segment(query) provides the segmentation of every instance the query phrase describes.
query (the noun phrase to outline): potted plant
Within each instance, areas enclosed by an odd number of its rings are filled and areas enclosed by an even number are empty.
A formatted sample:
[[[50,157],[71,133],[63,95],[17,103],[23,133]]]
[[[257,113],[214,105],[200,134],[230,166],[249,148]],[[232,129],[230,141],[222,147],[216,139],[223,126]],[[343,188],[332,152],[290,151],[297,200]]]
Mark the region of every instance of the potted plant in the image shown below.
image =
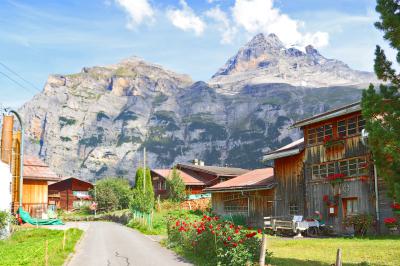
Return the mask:
[[[398,224],[397,219],[393,217],[388,217],[390,218],[385,218],[384,221],[385,226],[387,227],[392,234],[396,232],[398,229]]]
[[[328,135],[323,138],[323,143],[325,147],[326,148],[330,148],[336,146],[344,146],[345,142],[343,137],[341,136],[335,138],[329,135]]]

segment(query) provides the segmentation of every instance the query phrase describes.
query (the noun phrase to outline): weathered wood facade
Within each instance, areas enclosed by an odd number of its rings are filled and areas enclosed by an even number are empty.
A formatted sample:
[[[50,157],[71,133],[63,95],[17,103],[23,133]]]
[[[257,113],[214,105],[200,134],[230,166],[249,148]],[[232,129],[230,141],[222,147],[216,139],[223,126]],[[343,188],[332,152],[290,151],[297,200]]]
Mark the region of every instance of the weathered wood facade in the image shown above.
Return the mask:
[[[204,190],[212,194],[212,208],[214,213],[218,215],[227,217],[236,216],[242,216],[246,218],[247,223],[256,226],[262,225],[264,216],[276,216],[277,209],[276,211],[275,195],[276,191],[272,167],[263,169],[257,169],[211,187]]]
[[[292,144],[270,153],[265,156],[266,160],[274,159],[275,175],[277,183],[277,191],[276,196],[278,216],[288,216],[296,214],[307,216],[312,216],[316,211],[320,212],[328,225],[332,225],[338,232],[344,232],[348,229],[343,226],[343,222],[346,217],[358,214],[370,214],[377,218],[378,226],[383,229],[382,219],[391,215],[390,202],[386,196],[384,185],[381,179],[377,179],[378,192],[375,188],[375,176],[373,162],[368,148],[362,141],[361,135],[365,122],[362,117],[360,104],[358,103],[331,111],[297,122],[292,126],[302,128],[304,135],[303,143]]]
[[[88,206],[93,201],[89,194],[89,190],[93,189],[93,185],[90,183],[76,178],[70,177],[56,183],[49,185],[49,195],[48,197],[49,205],[57,207],[67,211],[71,211],[79,208],[83,206]]]

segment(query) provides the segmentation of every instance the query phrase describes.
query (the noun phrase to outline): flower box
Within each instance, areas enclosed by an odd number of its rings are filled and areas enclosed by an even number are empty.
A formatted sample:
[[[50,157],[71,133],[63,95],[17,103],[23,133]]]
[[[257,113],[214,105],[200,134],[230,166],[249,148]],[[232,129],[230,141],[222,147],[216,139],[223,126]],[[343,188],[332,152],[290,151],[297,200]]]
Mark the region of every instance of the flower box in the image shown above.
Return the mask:
[[[325,148],[329,148],[339,146],[344,146],[345,142],[344,138],[342,137],[333,138],[332,136],[325,136],[323,143],[324,143]]]

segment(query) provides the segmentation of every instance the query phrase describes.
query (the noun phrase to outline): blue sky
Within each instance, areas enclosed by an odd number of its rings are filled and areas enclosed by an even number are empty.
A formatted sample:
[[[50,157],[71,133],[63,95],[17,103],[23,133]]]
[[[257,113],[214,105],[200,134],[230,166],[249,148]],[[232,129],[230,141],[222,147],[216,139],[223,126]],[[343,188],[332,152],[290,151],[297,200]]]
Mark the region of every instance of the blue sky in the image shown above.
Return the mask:
[[[185,0],[96,0],[40,1],[36,0],[16,1],[2,0],[0,4],[0,62],[14,70],[34,85],[27,84],[1,65],[0,71],[22,83],[27,88],[22,88],[10,81],[0,73],[0,104],[16,107],[28,100],[42,88],[49,74],[65,74],[79,72],[84,66],[103,65],[115,63],[124,58],[135,55],[175,71],[191,75],[194,80],[207,80],[246,42],[258,32],[275,33],[289,46],[303,47],[309,43],[315,44],[324,56],[341,60],[356,69],[372,71],[373,54],[376,43],[382,45],[393,58],[393,53],[382,39],[382,34],[372,26],[378,17],[374,10],[376,1],[368,0],[338,0],[332,1],[310,0]]]

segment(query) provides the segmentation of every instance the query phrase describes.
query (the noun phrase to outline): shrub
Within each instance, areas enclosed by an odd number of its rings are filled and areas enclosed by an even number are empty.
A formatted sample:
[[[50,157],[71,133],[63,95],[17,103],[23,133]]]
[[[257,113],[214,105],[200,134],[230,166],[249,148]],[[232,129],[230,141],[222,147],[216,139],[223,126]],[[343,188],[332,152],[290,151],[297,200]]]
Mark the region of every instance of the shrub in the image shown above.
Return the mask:
[[[345,226],[353,226],[355,235],[360,236],[364,236],[371,227],[373,222],[373,218],[372,215],[366,214],[358,214],[360,215],[355,215],[346,217],[343,223],[344,223]]]
[[[97,200],[99,210],[112,211],[121,209],[125,209],[129,207],[129,203],[132,196],[132,191],[129,184],[128,180],[120,178],[107,178],[96,182],[96,202]],[[95,191],[91,189],[90,193],[94,198]]]
[[[258,261],[261,243],[261,240],[256,235],[262,231],[252,232],[246,230],[241,226],[237,226],[233,223],[226,221],[221,221],[218,216],[213,217],[205,215],[200,221],[192,220],[185,218],[170,217],[168,220],[168,242],[170,246],[178,246],[187,254],[191,254],[197,257],[206,258],[210,265],[249,265],[254,264]],[[271,257],[271,253],[267,253],[267,257]]]
[[[168,188],[169,192],[169,198],[174,201],[179,202],[180,202],[186,199],[186,196],[185,185],[179,173],[175,167],[172,171],[171,175],[167,181]]]
[[[1,211],[0,212],[0,230],[4,229],[6,226],[8,222],[8,216],[9,216],[7,212]]]

